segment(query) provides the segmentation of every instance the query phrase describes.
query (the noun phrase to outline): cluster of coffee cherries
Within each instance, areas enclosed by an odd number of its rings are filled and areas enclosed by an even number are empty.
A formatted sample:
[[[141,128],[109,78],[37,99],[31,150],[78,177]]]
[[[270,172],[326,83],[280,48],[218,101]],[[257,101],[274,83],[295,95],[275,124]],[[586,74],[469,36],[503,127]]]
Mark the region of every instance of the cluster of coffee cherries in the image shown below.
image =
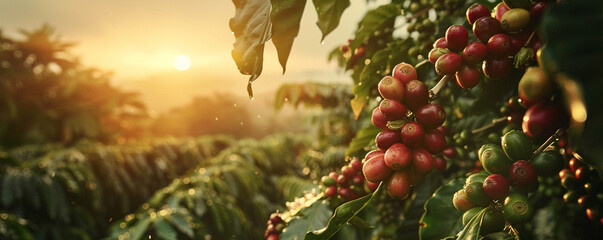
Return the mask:
[[[569,162],[569,168],[564,169],[559,172],[562,186],[567,189],[567,193],[562,197],[566,203],[576,203],[585,209],[587,216],[590,220],[603,223],[603,198],[600,193],[603,192],[603,184],[596,169],[577,157],[572,157]]]
[[[366,180],[362,172],[363,165],[361,161],[356,158],[352,158],[349,163],[341,168],[339,173],[337,172],[332,172],[327,176],[323,176],[321,180],[322,184],[325,188],[324,193],[327,198],[341,200],[345,202],[353,200],[363,196],[370,192],[373,192],[378,186],[378,184],[364,181]]]
[[[372,123],[382,130],[376,137],[375,141],[378,149],[370,152],[366,155],[363,167],[364,175],[369,182],[378,183],[382,181],[387,181],[388,193],[393,198],[403,199],[408,196],[411,185],[419,184],[425,175],[431,171],[434,167],[440,170],[445,169],[446,165],[444,158],[432,156],[442,153],[446,145],[445,135],[437,129],[445,122],[446,114],[440,105],[429,102],[429,91],[424,83],[418,80],[416,70],[411,64],[401,63],[393,67],[392,76],[385,76],[378,84],[378,88],[383,99],[378,107],[372,112]]]
[[[528,4],[519,6],[513,5],[511,9],[504,3],[499,4],[493,11],[496,18],[492,17],[492,13],[485,5],[477,3],[468,8],[466,14],[468,22],[472,25],[473,33],[479,41],[470,43],[467,29],[461,25],[453,25],[448,28],[444,37],[437,40],[433,45],[434,49],[429,54],[429,59],[435,66],[436,72],[440,75],[448,75],[455,74],[457,83],[460,87],[469,89],[475,87],[479,82],[482,75],[476,65],[482,63],[482,70],[489,79],[501,79],[509,75],[513,69],[513,58],[525,45],[533,50],[528,58],[534,58],[534,53],[541,47],[538,37],[531,36],[534,28],[547,4],[546,2],[538,2],[533,5],[528,1],[520,1]]]
[[[285,224],[286,224],[281,217],[279,213],[274,213],[270,215],[270,218],[267,222],[267,228],[265,232],[265,236],[267,240],[278,240],[280,234],[286,226]]]
[[[465,212],[462,220],[465,225],[479,212],[489,205],[492,209],[485,214],[480,234],[484,235],[503,230],[507,222],[514,224],[523,224],[530,220],[533,214],[533,208],[528,199],[528,194],[537,191],[539,183],[538,177],[541,173],[544,176],[555,170],[546,171],[553,166],[545,166],[549,164],[563,167],[563,157],[558,151],[546,151],[533,155],[529,137],[519,131],[510,131],[501,138],[501,145],[493,144],[485,144],[477,152],[484,171],[472,174],[467,179],[464,188],[455,193],[453,199],[453,205],[459,210]],[[538,170],[542,165],[544,170]]]

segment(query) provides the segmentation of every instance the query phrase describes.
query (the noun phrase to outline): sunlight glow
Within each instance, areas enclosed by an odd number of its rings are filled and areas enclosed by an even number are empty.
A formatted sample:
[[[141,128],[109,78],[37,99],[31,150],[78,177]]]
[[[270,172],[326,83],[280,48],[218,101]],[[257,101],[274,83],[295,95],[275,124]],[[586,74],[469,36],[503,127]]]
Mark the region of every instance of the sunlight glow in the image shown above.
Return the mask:
[[[191,65],[191,61],[189,57],[181,54],[181,55],[176,56],[176,57],[174,60],[174,65],[177,70],[184,71],[189,69]]]

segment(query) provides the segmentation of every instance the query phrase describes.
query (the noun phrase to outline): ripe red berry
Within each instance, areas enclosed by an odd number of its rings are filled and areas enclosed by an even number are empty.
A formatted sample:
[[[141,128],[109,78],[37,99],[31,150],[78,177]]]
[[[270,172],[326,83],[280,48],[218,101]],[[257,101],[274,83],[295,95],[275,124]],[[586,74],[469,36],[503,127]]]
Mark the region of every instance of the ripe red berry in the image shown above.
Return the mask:
[[[424,135],[424,130],[422,126],[418,123],[414,121],[413,121],[406,123],[402,128],[400,134],[401,132],[401,136],[402,142],[403,142],[408,146],[415,147],[419,146],[422,142]]]
[[[454,52],[460,51],[467,45],[468,41],[468,32],[466,28],[464,26],[460,25],[451,25],[447,30],[445,35],[446,41],[448,44],[448,49],[449,49]]]
[[[368,160],[367,160],[363,166],[363,173],[366,179],[371,182],[377,183],[385,179],[390,175],[392,171],[386,164],[384,159],[384,155],[378,155]]]
[[[544,141],[558,129],[567,127],[569,123],[570,118],[563,105],[558,100],[553,102],[549,102],[539,103],[532,106],[526,111],[523,118],[522,127],[524,133],[530,137],[536,142]]]
[[[409,195],[410,185],[409,173],[406,171],[398,171],[400,172],[396,172],[389,178],[388,183],[388,187],[387,191],[389,195],[393,198],[400,199],[404,199]]]
[[[381,101],[379,108],[388,121],[392,121],[399,120],[403,119],[406,115],[407,111],[406,107],[400,102],[395,100],[386,99]]]
[[[384,157],[386,165],[393,170],[400,170],[404,168],[410,164],[412,159],[412,151],[405,145],[401,143],[396,143],[391,146],[386,152]]]
[[[362,183],[363,185],[365,179],[363,175],[355,175],[352,179],[352,184],[355,186],[362,186]]]
[[[446,168],[446,161],[443,157],[439,156],[434,158],[435,169],[441,172],[444,172]]]
[[[392,72],[392,76],[400,80],[403,84],[407,84],[409,81],[418,79],[417,78],[417,73],[415,68],[411,65],[407,63],[399,63],[394,67]]]
[[[438,104],[433,103],[429,103],[422,106],[415,111],[415,117],[417,122],[421,124],[424,129],[434,129],[440,126],[444,123],[446,117],[446,113],[442,107]]]
[[[387,125],[387,118],[382,113],[379,107],[378,107],[373,110],[372,115],[371,121],[373,125],[379,128],[384,130],[388,130]]]
[[[512,59],[506,58],[501,58],[499,59],[488,59],[484,62],[482,66],[484,74],[490,79],[496,79],[494,80],[502,79],[509,75],[512,70]]]
[[[520,33],[515,34],[511,34],[509,35],[511,42],[511,54],[509,55],[515,55],[523,46],[527,40],[529,36],[529,33],[527,32],[522,32]]]
[[[367,181],[366,180],[366,184],[367,186],[371,193],[372,192],[373,192],[378,188],[379,184],[380,183],[375,183]]]
[[[458,54],[454,52],[450,52],[443,55],[436,61],[435,65],[435,69],[438,75],[446,75],[453,74],[461,68],[462,64],[462,57]]]
[[[377,147],[385,151],[386,150],[393,144],[401,141],[400,132],[401,131],[383,130],[376,137],[376,143]]]
[[[543,2],[536,2],[532,7],[530,10],[530,19],[533,25],[534,24],[535,25],[540,21],[542,14],[547,8],[549,4],[547,2],[541,1]]]
[[[445,38],[446,37],[442,37],[435,41],[435,43],[433,45],[434,48],[443,48],[447,49],[448,48],[448,44]]]
[[[578,168],[586,166],[584,164],[584,163],[579,160],[575,158],[571,158],[569,162],[570,169],[575,173]]]
[[[434,159],[431,153],[430,153],[426,150],[422,148],[415,148],[417,149],[413,149],[413,153],[412,166],[413,170],[420,173],[426,173],[430,172],[433,168],[435,164],[434,163]]]
[[[356,171],[352,168],[346,165],[347,166],[343,166],[341,170],[342,174],[345,178],[350,179],[354,176],[356,175]]]
[[[277,213],[272,213],[270,216],[270,220],[272,224],[276,226],[277,225],[283,222],[283,221],[279,214]]]
[[[488,55],[488,47],[484,44],[480,42],[473,42],[468,44],[465,48],[462,53],[462,57],[463,61],[469,65],[474,65],[483,61]]]
[[[382,96],[386,99],[391,99],[396,100],[402,102],[404,99],[404,92],[405,90],[404,85],[401,80],[399,80],[391,76],[384,76],[380,81],[378,85],[378,89],[381,95]]]
[[[349,188],[343,187],[339,189],[339,194],[342,198],[346,199],[344,198],[349,198],[351,194],[351,190]]]
[[[279,235],[278,233],[274,233],[272,234],[271,234],[267,236],[267,240],[279,240]]]
[[[442,134],[436,129],[433,129],[426,131],[423,139],[422,146],[432,154],[438,154],[442,152],[446,146],[446,140],[443,134]]]
[[[328,187],[325,191],[325,196],[331,198],[329,197],[333,197],[337,194],[338,190],[337,192],[337,187],[335,186],[330,186],[332,187]]]
[[[494,10],[495,12],[496,19],[500,21],[501,20],[503,15],[509,10],[509,8],[505,3],[501,2],[496,6]]]
[[[476,37],[482,42],[486,42],[494,35],[502,32],[502,28],[499,20],[496,19],[491,17],[482,17],[475,22],[473,26],[473,32]]]
[[[505,57],[510,55],[512,51],[511,39],[508,35],[504,34],[496,34],[489,39],[487,45],[488,49],[488,53],[492,56],[496,58]]]
[[[450,147],[446,147],[443,151],[443,155],[449,158],[453,158],[457,156],[457,153],[455,148],[451,146]]]
[[[481,17],[490,16],[490,10],[485,5],[477,3],[475,3],[469,7],[466,12],[466,16],[469,23],[470,24],[472,24]]]
[[[492,199],[495,200],[501,200],[505,199],[509,192],[509,184],[507,180],[504,176],[497,174],[491,174],[484,180],[483,185],[484,192]]]
[[[465,65],[458,71],[457,71],[455,75],[457,84],[461,87],[466,89],[470,89],[478,85],[482,75],[478,68],[466,65]]]
[[[341,187],[345,187],[349,186],[349,178],[343,175],[339,175],[336,181],[338,186]]]
[[[509,170],[509,177],[513,185],[527,186],[538,180],[537,179],[537,175],[536,171],[532,165],[528,161],[524,160],[515,161],[511,166]]]
[[[350,166],[357,172],[363,171],[362,170],[362,162],[358,159],[354,157],[351,161],[349,165]]]
[[[369,152],[365,155],[365,160],[367,160],[377,155],[380,155],[385,154],[385,151],[380,149],[376,149],[374,150],[373,150]]]
[[[406,89],[405,94],[406,95],[405,102],[407,108],[413,111],[427,103],[429,99],[429,91],[427,87],[423,82],[416,80],[412,80],[406,85]]]
[[[444,126],[441,126],[436,129],[445,136],[449,136],[450,137],[454,134],[452,130],[453,129],[450,129]]]

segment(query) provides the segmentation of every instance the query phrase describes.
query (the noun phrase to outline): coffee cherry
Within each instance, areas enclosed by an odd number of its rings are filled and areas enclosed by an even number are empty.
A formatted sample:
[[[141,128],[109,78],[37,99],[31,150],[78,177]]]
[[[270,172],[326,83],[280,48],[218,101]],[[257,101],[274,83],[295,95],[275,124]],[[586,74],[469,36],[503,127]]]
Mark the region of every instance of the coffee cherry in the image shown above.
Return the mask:
[[[438,154],[442,152],[446,146],[446,140],[444,136],[436,129],[432,129],[426,131],[423,138],[422,145],[428,151],[433,154]]]
[[[504,78],[509,75],[512,70],[512,60],[508,58],[503,58],[499,59],[488,59],[484,62],[482,66],[484,74],[490,79],[499,80]]]
[[[283,223],[283,221],[279,214],[278,213],[274,213],[270,215],[270,220],[272,224],[276,226],[277,225],[281,223]]]
[[[502,2],[498,4],[497,5],[494,10],[496,19],[500,21],[501,20],[503,15],[509,10],[509,7],[503,3]]]
[[[444,123],[446,117],[446,113],[443,109],[439,104],[430,103],[424,105],[415,111],[415,117],[418,123],[422,125],[424,129],[434,129],[440,126]]]
[[[466,65],[465,65],[458,71],[457,71],[455,75],[456,79],[456,83],[461,87],[465,89],[470,89],[478,85],[482,75],[478,68]]]
[[[362,183],[363,185],[365,179],[364,176],[360,175],[355,175],[352,179],[352,184],[355,186],[362,186]]]
[[[379,184],[380,183],[375,183],[368,181],[366,181],[367,188],[371,191],[369,192],[373,192],[378,188]]]
[[[496,34],[491,37],[488,41],[487,45],[488,49],[488,53],[492,56],[496,58],[504,57],[510,55],[511,51],[512,51],[511,40],[509,36],[505,34]]]
[[[400,101],[386,99],[381,101],[379,108],[384,116],[386,117],[388,121],[391,121],[400,120],[406,117],[407,110],[406,107]]]
[[[529,138],[522,132],[517,130],[513,130],[505,134],[501,139],[501,145],[503,150],[508,157],[513,161],[530,159],[532,152],[531,143]]]
[[[465,191],[465,189],[461,189],[454,194],[453,199],[453,204],[456,209],[462,212],[464,212],[470,209],[475,207],[469,200]]]
[[[408,84],[409,81],[418,79],[417,78],[417,73],[415,68],[411,65],[407,63],[399,63],[394,67],[392,72],[392,76],[398,79],[404,84]]]
[[[483,183],[483,189],[487,196],[488,195],[491,199],[498,200],[502,200],[508,195],[509,191],[509,184],[507,180],[504,176],[497,174],[492,174],[485,179]]]
[[[432,155],[426,150],[422,148],[415,148],[417,149],[413,149],[413,153],[412,166],[413,170],[420,173],[427,173],[431,171],[433,169],[434,165],[434,160]]]
[[[503,214],[506,220],[512,224],[522,224],[528,222],[532,218],[533,212],[533,208],[525,195],[518,193],[511,193],[505,200],[503,208]]]
[[[488,176],[490,176],[491,175],[485,172],[486,171],[482,171],[470,175],[466,180],[465,185],[468,185],[475,182],[482,184]]]
[[[338,192],[341,197],[345,199],[350,197],[351,195],[351,190],[349,188],[343,187],[341,188],[340,188]]]
[[[492,201],[484,191],[484,190],[481,183],[475,182],[465,186],[465,191],[469,200],[472,203],[476,206],[482,206],[484,207],[489,205]]]
[[[476,37],[482,42],[488,42],[489,39],[496,34],[500,33],[502,32],[502,28],[500,24],[499,20],[496,19],[491,17],[482,17],[475,22],[473,26],[473,32]]]
[[[469,7],[466,12],[466,16],[469,23],[469,24],[473,24],[476,20],[482,17],[489,16],[490,16],[490,11],[485,5],[477,3],[475,3]]]
[[[329,198],[332,197],[336,196],[337,194],[337,187],[335,186],[332,186],[328,187],[325,191],[325,196]]]
[[[440,57],[445,54],[450,52],[451,51],[445,48],[435,48],[431,50],[428,55],[429,61],[433,64],[435,64]]]
[[[530,24],[530,14],[527,10],[520,8],[513,8],[506,12],[502,17],[500,21],[503,31],[511,33],[514,32],[518,32],[522,30],[527,28]]]
[[[349,178],[343,175],[339,175],[336,181],[337,185],[340,187],[348,187],[349,185],[349,181],[348,183]]]
[[[462,57],[463,61],[469,65],[474,65],[483,61],[487,57],[488,53],[488,48],[485,44],[478,42],[472,42],[467,45],[464,49],[462,53]]]
[[[356,158],[354,157],[351,161],[349,165],[353,170],[354,168],[354,171],[358,172],[362,171],[362,162]]]
[[[543,13],[548,7],[549,4],[547,2],[541,1],[543,2],[536,2],[532,7],[530,10],[530,19],[532,23],[532,24],[536,25],[540,20]]]
[[[397,171],[399,172],[394,172],[388,181],[388,187],[387,191],[389,195],[393,198],[400,199],[404,199],[408,197],[410,188],[410,182],[409,173],[406,171]]]
[[[515,56],[522,47],[523,47],[529,36],[530,35],[526,32],[522,32],[520,33],[515,34],[511,34],[509,35],[511,42],[511,54],[509,54]]]
[[[453,147],[446,147],[443,151],[443,155],[449,158],[453,158],[457,156],[457,152],[455,148]]]
[[[503,0],[504,5],[505,5],[512,10],[513,9],[520,9],[522,8],[529,9],[532,4],[531,5],[531,0]]]
[[[378,107],[373,110],[372,115],[371,121],[373,125],[383,130],[388,130],[387,125],[387,118],[382,113],[380,108]]]
[[[585,164],[581,161],[575,158],[571,158],[569,162],[569,166],[572,171],[575,172],[578,168],[585,167]]]
[[[435,65],[435,69],[438,75],[447,75],[452,74],[459,70],[461,68],[462,64],[462,58],[459,54],[452,52],[450,52],[443,55],[436,61]]]
[[[445,38],[446,37],[441,37],[443,38],[440,38],[434,42],[433,47],[434,48],[439,48],[448,49],[448,44]]]
[[[482,165],[484,169],[487,172],[491,174],[496,174],[507,175],[512,162],[508,158],[502,149],[498,148],[490,148],[483,151],[479,158]]]
[[[434,158],[434,162],[436,170],[441,171],[439,172],[444,172],[446,169],[446,160],[442,157],[439,156]]]
[[[376,149],[374,150],[373,150],[369,152],[365,155],[365,160],[367,160],[377,155],[380,155],[385,154],[385,151],[381,149]]]
[[[464,26],[460,25],[451,25],[447,30],[445,35],[446,41],[448,44],[448,49],[449,49],[454,52],[460,51],[467,45],[468,41],[468,32],[466,28]]]
[[[562,128],[566,128],[569,124],[569,115],[565,110],[565,106],[556,100],[555,102],[543,102],[530,107],[525,113],[523,119],[522,128],[524,133],[533,139],[535,143],[543,141],[553,134],[554,134],[557,129]]]
[[[427,87],[423,82],[416,80],[411,80],[406,86],[405,97],[406,95],[405,103],[407,108],[413,111],[422,106],[428,103],[429,97],[429,91]]]
[[[321,183],[325,186],[328,187],[337,185],[336,184],[336,179],[332,178],[328,176],[323,176],[321,179]]]
[[[592,221],[596,221],[603,217],[601,211],[601,210],[599,206],[594,206],[586,209],[586,214],[588,218]]]
[[[494,210],[487,211],[484,216],[481,227],[480,232],[480,234],[485,235],[483,236],[493,233],[502,231],[504,229],[506,222],[503,214],[501,211],[492,209]]]
[[[537,181],[537,176],[536,171],[532,165],[528,162],[524,160],[519,160],[512,164],[509,170],[509,177],[511,181],[511,184],[516,185],[521,185],[525,186]]]
[[[274,234],[270,234],[267,236],[267,240],[279,240],[279,234],[277,233],[272,233]]]
[[[396,143],[391,146],[386,152],[384,157],[386,165],[390,168],[395,171],[400,170],[411,164],[412,158],[412,151],[405,145],[401,143]]]
[[[564,158],[559,152],[555,151],[544,151],[533,156],[530,162],[534,167],[537,171],[539,176],[552,176],[560,171],[564,166]],[[570,167],[572,166],[572,162],[570,159]]]
[[[385,151],[386,150],[393,144],[401,141],[400,132],[398,131],[387,130],[383,130],[376,136],[376,140],[375,140],[377,147]]]
[[[402,141],[403,142],[407,145],[412,147],[416,147],[420,145],[422,142],[425,133],[423,127],[418,123],[414,121],[413,121],[406,123],[402,128],[400,134]]]
[[[389,177],[392,171],[386,164],[383,155],[378,155],[366,161],[363,167],[363,172],[366,179],[371,182],[377,183]]]
[[[341,170],[342,174],[346,179],[349,179],[354,178],[352,177],[356,175],[356,170],[348,166],[343,166]]]
[[[333,179],[333,180],[337,180],[338,179],[338,175],[337,172],[330,172],[328,176],[329,177]]]
[[[391,99],[396,100],[402,102],[404,99],[404,92],[405,90],[404,85],[401,80],[399,80],[391,76],[386,76],[381,79],[381,80],[378,85],[378,89],[381,95],[382,96],[386,99]]]

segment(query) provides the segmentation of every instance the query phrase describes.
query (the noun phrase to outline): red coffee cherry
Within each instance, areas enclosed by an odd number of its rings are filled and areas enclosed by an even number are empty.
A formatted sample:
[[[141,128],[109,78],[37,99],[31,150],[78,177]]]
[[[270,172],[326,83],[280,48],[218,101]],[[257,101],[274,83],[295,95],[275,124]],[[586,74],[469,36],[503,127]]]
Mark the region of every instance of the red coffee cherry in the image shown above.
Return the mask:
[[[497,200],[501,200],[505,199],[509,192],[509,184],[507,180],[504,176],[497,174],[491,174],[484,180],[483,187],[485,193],[492,199]]]

